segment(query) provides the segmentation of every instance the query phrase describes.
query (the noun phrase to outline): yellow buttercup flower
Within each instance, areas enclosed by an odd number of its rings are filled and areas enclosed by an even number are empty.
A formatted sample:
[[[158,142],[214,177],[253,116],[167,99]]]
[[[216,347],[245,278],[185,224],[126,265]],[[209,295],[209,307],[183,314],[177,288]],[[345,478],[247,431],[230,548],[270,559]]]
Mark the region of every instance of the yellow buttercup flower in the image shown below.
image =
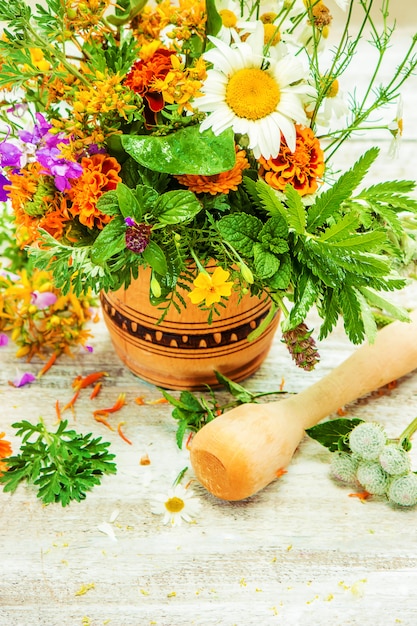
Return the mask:
[[[210,306],[215,303],[220,301],[222,297],[229,297],[234,283],[227,281],[231,273],[218,266],[211,275],[206,272],[200,272],[193,282],[195,288],[190,292],[189,297],[193,304],[199,304],[204,301],[206,306]]]

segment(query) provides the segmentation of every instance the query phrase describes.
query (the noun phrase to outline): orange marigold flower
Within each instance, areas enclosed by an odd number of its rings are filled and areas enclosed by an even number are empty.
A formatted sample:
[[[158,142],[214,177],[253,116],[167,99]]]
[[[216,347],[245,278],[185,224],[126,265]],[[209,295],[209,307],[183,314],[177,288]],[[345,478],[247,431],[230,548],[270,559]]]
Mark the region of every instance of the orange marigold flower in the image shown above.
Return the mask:
[[[182,184],[195,193],[207,193],[214,195],[221,193],[226,194],[230,191],[236,191],[242,180],[242,171],[250,167],[245,151],[236,149],[236,163],[232,169],[218,174],[209,176],[199,175],[179,175],[174,177]]]
[[[90,157],[84,157],[81,161],[83,172],[79,178],[72,181],[72,187],[65,192],[72,202],[72,205],[69,210],[73,216],[78,216],[80,222],[84,225],[91,229],[95,228],[102,229],[112,218],[98,210],[96,205],[98,200],[104,192],[115,189],[117,185],[121,180],[119,174],[120,166],[116,159],[106,154],[97,154]]]
[[[176,52],[160,47],[152,55],[149,59],[136,61],[127,75],[124,82],[125,85],[144,98],[145,106],[145,117],[148,125],[156,124],[156,114],[163,109],[165,103],[164,98],[161,92],[155,89],[154,84],[156,80],[163,80],[168,73],[172,68],[171,58]]]
[[[52,178],[41,174],[42,167],[39,163],[35,162],[28,165],[17,174],[9,174],[10,184],[4,187],[9,191],[9,196],[15,216],[17,230],[16,234],[19,245],[24,246],[29,245],[37,241],[39,237],[39,228],[44,229],[57,239],[62,238],[70,218],[65,197],[55,189]]]
[[[262,157],[258,160],[261,166],[260,174],[271,187],[283,192],[287,184],[291,184],[302,196],[313,193],[317,190],[319,181],[325,170],[324,155],[319,142],[310,128],[296,125],[296,149],[292,153],[284,140],[282,143],[280,151],[276,158],[266,160]]]
[[[0,434],[0,476],[5,470],[6,472],[8,467],[6,463],[1,460],[2,459],[8,457],[12,455],[12,448],[10,442],[4,439],[6,433],[2,432]]]

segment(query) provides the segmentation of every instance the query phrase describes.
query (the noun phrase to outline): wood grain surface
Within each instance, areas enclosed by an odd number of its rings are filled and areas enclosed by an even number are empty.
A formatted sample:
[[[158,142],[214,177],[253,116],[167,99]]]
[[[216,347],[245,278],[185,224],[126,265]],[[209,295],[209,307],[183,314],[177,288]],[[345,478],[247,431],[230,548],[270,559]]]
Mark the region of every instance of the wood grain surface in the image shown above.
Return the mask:
[[[285,475],[249,500],[233,503],[217,500],[196,483],[191,484],[202,505],[194,523],[173,528],[162,525],[161,518],[151,513],[151,496],[168,488],[176,476],[189,462],[187,451],[176,448],[175,425],[169,404],[136,404],[135,399],[140,396],[148,403],[161,398],[161,391],[131,374],[115,356],[102,320],[92,327],[94,352],[61,358],[50,372],[36,383],[16,390],[8,384],[17,368],[38,371],[42,363],[35,361],[28,366],[16,360],[12,343],[0,351],[0,429],[11,435],[10,424],[23,418],[36,421],[41,415],[50,426],[56,423],[55,402],[66,403],[72,395],[71,383],[75,376],[102,370],[109,372],[95,406],[112,406],[120,392],[125,392],[127,403],[117,415],[132,445],[93,420],[90,394],[80,394],[74,418],[69,414],[70,425],[83,432],[93,432],[110,442],[118,464],[118,475],[106,477],[80,504],[42,506],[32,488],[21,487],[13,496],[0,492],[0,626],[209,626],[213,625],[348,626],[415,626],[417,622],[417,510],[396,509],[375,498],[363,503],[328,478],[328,451],[305,437]],[[260,370],[244,383],[249,390],[276,391],[284,379],[287,392],[298,392],[322,377],[355,349],[345,338],[341,324],[320,346],[321,362],[310,374],[296,369],[277,333],[271,352]],[[381,421],[390,436],[396,436],[417,414],[417,373],[410,373],[393,390],[370,394],[345,408],[348,416]],[[387,159],[388,141],[380,138],[381,156],[370,180],[416,177],[417,84],[414,77],[404,92],[404,136],[399,160]],[[351,164],[354,158],[375,141],[360,137],[340,155],[340,165]],[[406,306],[417,307],[417,287],[415,283],[394,297]],[[114,539],[99,530],[100,525],[113,519]],[[140,458],[148,453],[151,465],[140,465]],[[317,328],[317,318],[313,311],[308,322]],[[364,63],[357,63],[358,81]],[[417,470],[417,447],[412,460]]]

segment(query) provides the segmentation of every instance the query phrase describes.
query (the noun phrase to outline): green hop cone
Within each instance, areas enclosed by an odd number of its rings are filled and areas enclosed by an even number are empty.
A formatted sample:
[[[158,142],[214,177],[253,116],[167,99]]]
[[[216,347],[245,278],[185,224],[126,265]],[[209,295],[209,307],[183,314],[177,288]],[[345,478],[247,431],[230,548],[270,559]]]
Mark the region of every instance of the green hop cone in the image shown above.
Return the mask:
[[[377,460],[385,446],[387,438],[382,426],[376,423],[363,422],[357,426],[350,432],[349,439],[349,446],[352,452],[358,455],[363,459],[368,461]]]
[[[378,462],[374,461],[361,461],[358,466],[356,475],[357,479],[363,488],[372,495],[384,495],[387,491],[389,483],[389,477]]]
[[[384,471],[393,476],[398,476],[406,474],[410,471],[411,464],[409,455],[403,448],[395,444],[388,444],[383,449],[379,457],[379,461]]]
[[[358,465],[358,459],[357,457],[345,452],[335,452],[331,455],[330,470],[330,475],[336,480],[348,484],[353,485],[357,484],[356,472]]]
[[[394,478],[390,484],[387,495],[390,502],[402,506],[413,506],[417,504],[417,475],[411,472],[406,475]]]

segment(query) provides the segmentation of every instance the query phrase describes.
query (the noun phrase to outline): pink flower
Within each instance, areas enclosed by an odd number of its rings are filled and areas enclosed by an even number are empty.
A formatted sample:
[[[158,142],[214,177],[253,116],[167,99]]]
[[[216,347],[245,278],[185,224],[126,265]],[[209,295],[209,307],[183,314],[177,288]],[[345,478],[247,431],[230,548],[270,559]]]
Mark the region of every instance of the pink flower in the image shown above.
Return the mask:
[[[39,310],[47,308],[55,303],[58,297],[52,292],[47,291],[45,292],[34,291],[31,295],[32,296],[31,300],[31,304],[34,304]]]
[[[22,373],[18,372],[17,375],[13,381],[13,386],[18,388],[24,386],[33,382],[36,380],[36,376],[29,372],[24,372]]]

